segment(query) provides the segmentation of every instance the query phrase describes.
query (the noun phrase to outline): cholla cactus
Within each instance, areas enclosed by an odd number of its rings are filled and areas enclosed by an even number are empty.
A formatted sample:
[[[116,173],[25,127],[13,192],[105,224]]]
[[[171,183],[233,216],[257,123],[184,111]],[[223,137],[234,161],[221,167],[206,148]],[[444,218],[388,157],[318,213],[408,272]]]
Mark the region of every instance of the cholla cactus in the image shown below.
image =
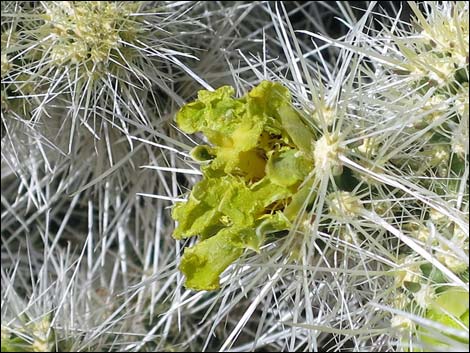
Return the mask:
[[[395,32],[365,32],[366,14],[343,40],[337,41],[304,31],[344,50],[337,60],[342,64],[332,71],[326,66],[312,73],[289,24],[281,15],[283,7],[277,7],[272,13],[294,82],[270,73],[258,74],[258,78],[278,81],[289,87],[294,101],[293,105],[305,122],[304,130],[311,130],[313,141],[308,150],[313,162],[311,172],[303,182],[306,188],[297,217],[289,232],[266,242],[257,255],[253,253],[222,274],[220,297],[227,298],[240,287],[242,292],[227,302],[221,300],[213,330],[220,321],[236,314],[233,310],[248,296],[248,308],[235,323],[220,349],[255,349],[272,335],[284,335],[290,339],[284,345],[274,340],[277,349],[316,349],[328,339],[337,350],[350,343],[358,350],[370,345],[382,350],[394,342],[387,327],[393,326],[400,340],[396,346],[408,349],[437,347],[459,349],[468,343],[468,262],[468,146],[453,147],[456,140],[462,141],[463,127],[468,125],[468,105],[463,99],[468,93],[468,67],[462,57],[468,56],[468,43],[460,35],[468,32],[468,4],[430,5],[426,17],[411,3],[422,28],[453,36],[461,44],[443,48],[430,44],[428,36],[411,28]],[[211,111],[200,93],[200,100],[187,106],[202,121],[215,111],[230,121],[238,115],[232,105],[210,104]],[[188,286],[194,288],[194,276],[206,274],[204,268],[224,250],[216,245],[192,264],[190,273],[183,259],[181,268],[188,276]],[[258,323],[257,333],[252,343],[236,346],[237,338],[255,315],[257,308],[270,308]],[[211,134],[218,129],[205,124],[201,129],[217,147],[206,149],[205,159],[219,166],[218,144]],[[178,206],[175,216],[181,224],[190,220],[183,217],[179,211],[197,201],[205,205],[206,199],[198,191],[185,206]],[[213,238],[202,229],[203,240],[187,252],[191,258]],[[278,106],[270,117],[286,116]],[[361,61],[366,55],[372,66],[362,66]],[[219,193],[207,185],[207,196]],[[223,246],[229,246],[234,240],[224,239]],[[220,210],[232,222],[232,215]],[[206,167],[204,174],[216,167]],[[444,305],[449,299],[456,303]]]
[[[340,2],[334,8],[327,3],[109,2],[2,2],[2,166],[2,350],[242,351],[413,350],[465,350],[468,346],[469,169],[468,154],[468,4],[456,2],[408,4],[412,20],[380,12],[380,4],[372,3],[361,13]],[[325,9],[342,19],[344,32],[331,33],[320,12],[306,10]]]
[[[177,177],[176,156],[188,156],[185,152],[175,153],[174,145],[189,150],[176,131],[169,129],[173,112],[185,99],[180,85],[190,77],[207,88],[211,87],[187,66],[195,61],[196,48],[188,47],[188,41],[206,48],[211,42],[201,42],[196,33],[209,30],[199,19],[216,22],[210,29],[230,23],[227,13],[249,12],[253,5],[238,8],[239,4],[206,14],[206,4],[155,2],[88,2],[84,3],[64,2],[42,3],[2,2],[2,125],[2,260],[14,252],[21,260],[2,263],[2,276],[10,282],[2,281],[2,323],[9,349],[31,349],[37,338],[28,323],[39,321],[51,311],[57,311],[50,323],[55,334],[38,343],[37,349],[92,350],[112,350],[125,342],[127,348],[168,349],[179,344],[180,332],[166,330],[173,317],[165,312],[167,302],[179,288],[175,267],[178,249],[169,236],[173,225],[164,214],[164,209],[177,193],[177,183],[185,182],[184,178]],[[27,274],[15,277],[15,268],[20,265],[33,267],[32,276],[41,271],[46,275],[56,276],[51,267],[61,264],[57,277],[70,282],[69,288],[59,281],[29,278]],[[157,324],[157,334],[148,328],[162,312],[166,314],[163,327]],[[166,195],[158,199],[144,199],[137,193]],[[21,317],[23,311],[34,309],[27,319]],[[153,282],[147,287],[131,285],[141,282],[148,283]],[[225,48],[228,55],[232,50],[230,43]],[[225,66],[224,61],[213,68]],[[153,168],[159,176],[156,180]],[[9,296],[16,291],[21,294]],[[38,251],[27,251],[31,247]]]
[[[408,318],[413,324],[405,327],[393,320],[405,339],[401,342],[409,347],[436,348],[446,349],[459,347],[468,340],[468,300],[468,87],[469,24],[468,19],[468,3],[425,3],[422,11],[413,3],[409,3],[416,20],[415,25],[403,30],[371,36],[369,41],[361,41],[372,46],[359,49],[361,53],[370,57],[376,68],[371,81],[376,86],[364,93],[373,98],[379,109],[386,107],[391,117],[383,128],[397,127],[398,134],[388,141],[379,134],[374,155],[379,166],[393,165],[393,173],[408,191],[416,190],[417,199],[402,204],[405,209],[409,209],[408,215],[400,221],[400,228],[405,230],[411,241],[408,245],[412,251],[420,253],[421,258],[414,257],[408,270],[415,275],[407,274],[398,281],[397,288],[402,299],[397,307],[404,312],[395,312],[397,317]],[[461,330],[460,335],[450,334],[454,329]],[[399,105],[410,111],[407,115]],[[444,326],[433,326],[433,321]],[[405,248],[399,252],[409,253]]]
[[[32,144],[40,144],[44,161],[50,172],[55,173],[64,159],[61,155],[67,154],[77,161],[82,161],[95,154],[86,146],[94,147],[104,158],[93,163],[104,166],[96,171],[95,177],[121,160],[136,143],[130,136],[137,137],[143,130],[152,131],[159,122],[156,112],[167,113],[166,104],[168,97],[181,102],[168,80],[168,74],[174,79],[187,69],[182,60],[195,57],[186,52],[180,38],[186,35],[194,35],[200,25],[185,15],[188,5],[168,8],[164,3],[154,5],[143,2],[76,2],[59,1],[46,3],[9,2],[2,11],[2,121],[10,135],[17,131],[16,137],[9,136],[10,146],[5,144],[3,154],[10,158],[13,169],[28,169],[28,164],[22,162],[15,140],[21,138],[28,147]],[[13,123],[18,121],[24,124],[14,131]],[[19,100],[24,102],[21,107],[16,107]],[[177,21],[172,20],[173,16],[179,17]]]

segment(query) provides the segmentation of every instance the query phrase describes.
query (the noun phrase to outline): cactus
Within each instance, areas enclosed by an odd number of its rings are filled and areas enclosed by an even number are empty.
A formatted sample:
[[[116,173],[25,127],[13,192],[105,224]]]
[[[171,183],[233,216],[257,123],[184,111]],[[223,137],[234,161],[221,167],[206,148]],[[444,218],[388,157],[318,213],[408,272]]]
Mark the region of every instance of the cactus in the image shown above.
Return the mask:
[[[361,9],[346,2],[127,2],[69,1],[36,2],[2,1],[1,43],[2,145],[1,249],[2,253],[2,351],[389,351],[468,350],[469,168],[468,148],[469,6],[464,2],[369,2]]]

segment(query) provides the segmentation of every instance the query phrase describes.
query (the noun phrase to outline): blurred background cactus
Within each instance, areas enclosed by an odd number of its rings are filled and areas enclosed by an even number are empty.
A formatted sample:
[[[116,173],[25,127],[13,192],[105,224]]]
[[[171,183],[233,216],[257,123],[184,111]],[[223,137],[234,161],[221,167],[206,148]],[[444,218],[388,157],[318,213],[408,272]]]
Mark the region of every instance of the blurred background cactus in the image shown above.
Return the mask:
[[[249,2],[151,1],[133,2],[3,1],[1,7],[1,159],[2,351],[388,351],[469,350],[469,137],[469,7],[467,2]],[[178,110],[195,100],[202,89],[211,92],[224,85],[233,86],[234,98],[242,99],[264,80],[278,83],[292,99],[288,110],[297,114],[308,134],[283,124],[283,128],[296,144],[308,135],[311,141],[300,144],[310,163],[290,200],[289,229],[271,234],[257,246],[258,252],[238,249],[235,260],[220,275],[217,291],[195,291],[185,288],[185,276],[178,268],[185,250],[195,245],[194,239],[174,240],[173,205],[185,203],[209,162],[193,160],[192,148],[214,142],[201,134],[187,135],[175,120]],[[190,225],[193,220],[184,213],[177,220]],[[216,109],[226,117],[235,116],[226,107]],[[268,115],[288,116],[286,109]]]

